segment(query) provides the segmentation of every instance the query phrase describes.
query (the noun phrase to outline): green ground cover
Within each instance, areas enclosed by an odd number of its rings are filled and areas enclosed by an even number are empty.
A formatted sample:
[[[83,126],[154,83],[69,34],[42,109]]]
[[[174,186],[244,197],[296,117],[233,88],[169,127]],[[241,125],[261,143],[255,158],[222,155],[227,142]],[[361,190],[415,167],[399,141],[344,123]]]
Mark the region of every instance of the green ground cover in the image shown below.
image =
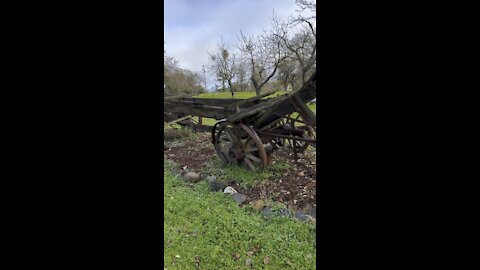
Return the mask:
[[[192,186],[170,174],[168,166],[164,163],[165,170],[164,179],[164,269],[315,269],[316,252],[315,225],[292,219],[280,218],[265,219],[255,210],[249,206],[242,208],[238,207],[232,198],[220,192],[211,192],[205,182],[201,182]]]

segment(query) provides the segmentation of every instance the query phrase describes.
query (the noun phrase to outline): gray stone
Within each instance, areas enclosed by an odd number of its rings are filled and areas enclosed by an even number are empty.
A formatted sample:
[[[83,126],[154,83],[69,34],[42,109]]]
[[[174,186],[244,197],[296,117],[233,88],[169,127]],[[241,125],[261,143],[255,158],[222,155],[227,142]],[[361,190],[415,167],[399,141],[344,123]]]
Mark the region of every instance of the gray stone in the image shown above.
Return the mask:
[[[239,193],[233,193],[235,194],[231,194],[232,198],[236,201],[238,205],[240,205],[246,201],[247,196],[243,194]]]
[[[226,184],[222,183],[224,182],[216,181],[209,181],[209,186],[212,191],[222,191],[226,188]]]
[[[295,218],[300,219],[298,220],[309,221],[313,219],[311,216],[304,213],[300,211],[297,211],[295,214]]]
[[[274,216],[274,213],[272,209],[269,206],[265,207],[262,211],[262,215],[266,218],[270,218]]]
[[[216,180],[216,176],[215,176],[209,175],[211,176],[207,176],[207,179],[210,181],[215,181]]]
[[[193,182],[197,182],[200,181],[201,177],[199,173],[194,172],[190,172],[186,174],[186,179]]]
[[[292,212],[287,209],[283,208],[276,211],[276,215],[282,217],[291,217],[293,216]]]
[[[316,218],[316,206],[315,206],[307,213],[314,218]]]

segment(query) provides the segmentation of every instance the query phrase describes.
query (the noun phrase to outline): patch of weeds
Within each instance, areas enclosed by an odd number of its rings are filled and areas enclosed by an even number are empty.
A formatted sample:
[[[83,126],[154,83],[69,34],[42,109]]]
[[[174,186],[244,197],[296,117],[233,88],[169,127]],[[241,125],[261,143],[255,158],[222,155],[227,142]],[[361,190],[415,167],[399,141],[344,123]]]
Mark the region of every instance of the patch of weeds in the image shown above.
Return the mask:
[[[175,129],[177,128],[167,128],[169,129],[164,128],[164,141],[184,140],[187,139],[191,138],[195,136],[195,133],[189,129],[183,128]]]
[[[241,186],[246,188],[250,188],[259,184],[269,179],[270,176],[272,175],[270,170],[263,170],[259,169],[254,171],[244,168],[240,166],[226,165],[222,163],[220,159],[216,158],[213,162],[211,162],[209,167],[209,171],[217,176],[219,180],[226,182],[235,181]]]
[[[231,181],[235,181],[237,183],[242,187],[246,188],[250,188],[269,180],[276,174],[281,173],[288,171],[291,167],[288,163],[284,162],[278,162],[274,164],[266,169],[258,169],[254,171],[244,168],[240,166],[226,165],[222,163],[220,159],[216,158],[208,165],[208,171],[212,174],[217,176],[220,181],[227,183]]]
[[[272,170],[274,172],[285,172],[289,170],[291,166],[288,163],[284,162],[276,162],[276,163],[271,165],[270,170]]]
[[[273,210],[286,209],[288,208],[288,206],[280,202],[272,200],[273,199],[266,199],[265,201],[265,205],[269,207]]]

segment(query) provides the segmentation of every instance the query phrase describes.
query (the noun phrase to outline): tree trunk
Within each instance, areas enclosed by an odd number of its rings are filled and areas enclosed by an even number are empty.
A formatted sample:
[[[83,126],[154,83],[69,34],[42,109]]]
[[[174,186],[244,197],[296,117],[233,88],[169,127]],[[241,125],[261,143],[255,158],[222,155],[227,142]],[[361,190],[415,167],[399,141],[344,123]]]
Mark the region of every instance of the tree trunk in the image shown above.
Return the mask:
[[[227,81],[229,86],[230,92],[234,93],[233,92],[233,89],[231,80],[229,80]]]
[[[259,85],[255,78],[252,75],[251,80],[255,90],[257,98],[260,95],[261,85]]]

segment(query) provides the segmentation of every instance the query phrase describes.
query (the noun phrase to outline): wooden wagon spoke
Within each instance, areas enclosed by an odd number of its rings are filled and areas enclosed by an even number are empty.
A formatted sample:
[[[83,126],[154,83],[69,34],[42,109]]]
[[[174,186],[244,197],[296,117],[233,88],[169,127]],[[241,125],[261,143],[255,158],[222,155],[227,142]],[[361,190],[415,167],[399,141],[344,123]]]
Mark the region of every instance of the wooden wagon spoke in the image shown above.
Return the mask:
[[[249,159],[254,161],[255,162],[260,163],[261,161],[260,159],[256,157],[251,154],[245,154],[245,156]]]
[[[239,142],[237,137],[230,128],[226,128],[225,130],[227,135],[229,138],[231,142],[237,143]]]
[[[247,157],[244,157],[244,161],[247,166],[252,170],[255,170],[255,168],[253,164],[251,162]]]
[[[228,141],[226,137],[222,137],[218,140],[221,142],[225,144],[226,145],[230,146],[232,143],[229,139]]]

